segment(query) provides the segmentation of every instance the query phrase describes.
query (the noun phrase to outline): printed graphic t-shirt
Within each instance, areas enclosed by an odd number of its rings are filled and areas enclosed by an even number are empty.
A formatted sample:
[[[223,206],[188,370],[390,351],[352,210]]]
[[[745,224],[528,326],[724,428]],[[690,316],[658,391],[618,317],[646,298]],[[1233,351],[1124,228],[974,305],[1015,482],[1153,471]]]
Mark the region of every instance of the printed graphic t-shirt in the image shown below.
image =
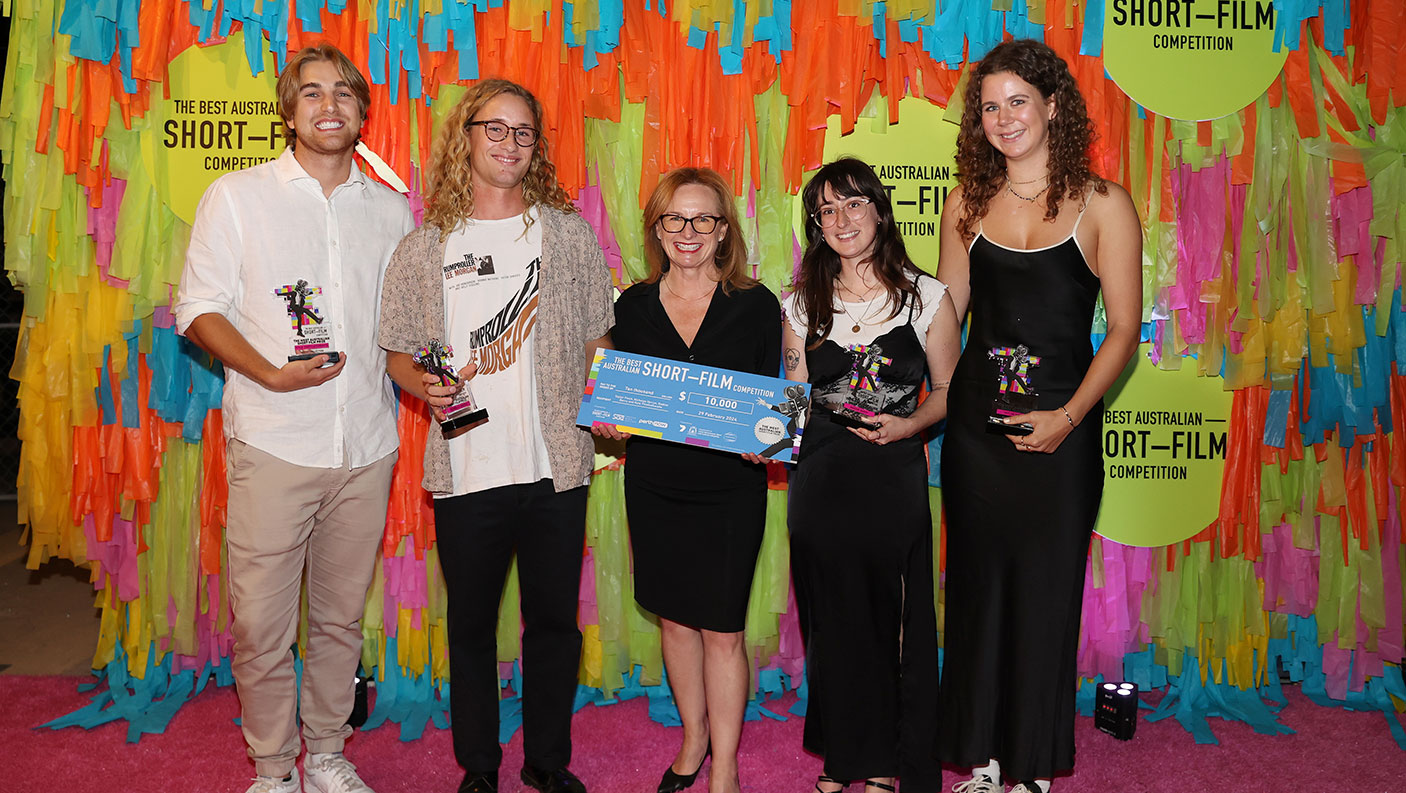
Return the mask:
[[[448,440],[455,496],[513,484],[529,484],[552,476],[539,415],[533,357],[539,291],[542,242],[541,228],[534,211],[532,227],[525,229],[521,215],[499,220],[470,220],[446,240],[443,268],[447,342],[453,347],[453,366],[456,370],[476,359],[479,371],[469,383],[476,401],[489,412],[488,420]]]

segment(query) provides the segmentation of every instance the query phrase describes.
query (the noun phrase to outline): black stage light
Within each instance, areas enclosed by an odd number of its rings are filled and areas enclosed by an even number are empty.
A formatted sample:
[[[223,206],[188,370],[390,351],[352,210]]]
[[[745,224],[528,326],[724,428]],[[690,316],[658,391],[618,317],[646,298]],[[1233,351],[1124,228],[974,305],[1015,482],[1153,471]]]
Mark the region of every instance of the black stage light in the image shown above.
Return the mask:
[[[1096,693],[1095,714],[1095,727],[1121,740],[1131,740],[1134,736],[1137,722],[1138,690],[1136,684],[1126,682],[1118,683],[1106,682],[1101,685]]]

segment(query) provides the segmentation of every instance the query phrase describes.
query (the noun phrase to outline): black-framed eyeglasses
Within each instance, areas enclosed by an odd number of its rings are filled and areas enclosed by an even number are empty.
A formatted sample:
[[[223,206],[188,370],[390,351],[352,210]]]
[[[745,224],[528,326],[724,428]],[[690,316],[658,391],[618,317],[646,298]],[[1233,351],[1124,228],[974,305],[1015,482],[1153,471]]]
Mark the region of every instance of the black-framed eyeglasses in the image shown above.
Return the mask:
[[[832,205],[823,206],[811,216],[820,227],[825,228],[833,227],[838,221],[841,210],[851,220],[861,220],[872,202],[869,198],[861,196],[844,199],[838,206]]]
[[[724,220],[721,216],[709,215],[700,215],[692,217],[686,217],[675,214],[665,214],[660,216],[659,223],[663,230],[669,233],[677,233],[682,232],[686,224],[691,225],[694,231],[701,235],[711,234],[717,227],[718,223]]]
[[[499,142],[506,139],[510,131],[517,146],[525,148],[534,146],[539,137],[539,131],[531,127],[515,127],[494,121],[471,121],[466,126],[482,126],[485,134],[490,141]]]

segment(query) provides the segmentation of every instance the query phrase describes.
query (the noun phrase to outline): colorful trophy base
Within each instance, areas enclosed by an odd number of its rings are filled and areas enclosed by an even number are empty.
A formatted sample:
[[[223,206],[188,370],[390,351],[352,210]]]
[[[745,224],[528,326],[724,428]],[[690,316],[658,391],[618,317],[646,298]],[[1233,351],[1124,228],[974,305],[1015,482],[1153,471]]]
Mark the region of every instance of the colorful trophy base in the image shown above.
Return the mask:
[[[310,360],[320,355],[328,355],[327,360],[322,366],[337,364],[340,360],[340,353],[335,351],[330,352],[313,352],[291,355],[287,357],[289,362],[305,360]]]
[[[441,430],[446,434],[487,420],[489,412],[483,408],[469,409],[448,417],[440,423]]]

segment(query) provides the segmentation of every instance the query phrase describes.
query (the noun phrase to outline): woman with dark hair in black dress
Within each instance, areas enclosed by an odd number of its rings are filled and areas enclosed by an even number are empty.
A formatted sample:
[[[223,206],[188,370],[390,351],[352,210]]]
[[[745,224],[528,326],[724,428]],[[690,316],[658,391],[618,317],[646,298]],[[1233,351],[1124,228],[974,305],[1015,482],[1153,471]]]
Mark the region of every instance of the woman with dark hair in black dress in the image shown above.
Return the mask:
[[[869,165],[846,157],[822,167],[803,191],[807,246],[787,309],[783,344],[787,376],[811,382],[813,411],[790,486],[791,562],[801,628],[805,638],[808,692],[804,747],[824,757],[824,772],[815,785],[820,793],[841,791],[850,780],[863,780],[869,792],[892,790],[897,776],[904,791],[937,791],[941,787],[936,735],[938,684],[936,623],[933,586],[933,529],[922,431],[945,415],[947,377],[957,360],[959,340],[954,310],[943,284],[919,271],[907,256],[886,192]],[[832,415],[857,402],[858,427],[839,424]],[[921,385],[930,374],[933,383],[927,399],[920,399]]]

